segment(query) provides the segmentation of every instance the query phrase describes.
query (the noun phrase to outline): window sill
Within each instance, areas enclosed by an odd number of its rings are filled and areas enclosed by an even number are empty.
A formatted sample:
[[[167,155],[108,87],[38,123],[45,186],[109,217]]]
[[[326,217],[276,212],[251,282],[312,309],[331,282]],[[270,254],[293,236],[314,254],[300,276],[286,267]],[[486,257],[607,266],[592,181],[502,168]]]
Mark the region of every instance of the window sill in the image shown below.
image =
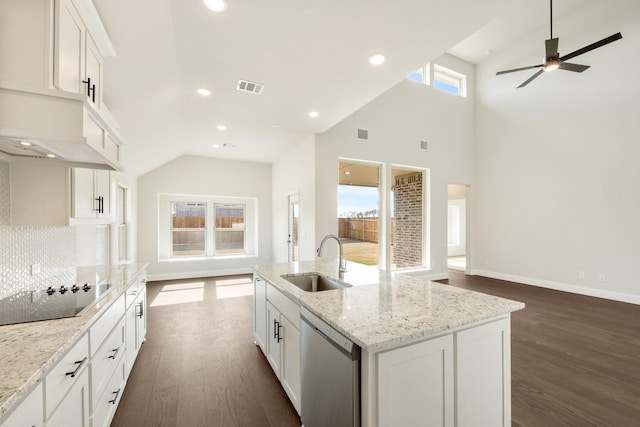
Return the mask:
[[[237,259],[245,259],[258,258],[258,254],[245,255],[233,255],[213,256],[191,257],[168,258],[164,258],[158,259],[158,263],[167,262],[183,262],[206,261],[224,260]]]

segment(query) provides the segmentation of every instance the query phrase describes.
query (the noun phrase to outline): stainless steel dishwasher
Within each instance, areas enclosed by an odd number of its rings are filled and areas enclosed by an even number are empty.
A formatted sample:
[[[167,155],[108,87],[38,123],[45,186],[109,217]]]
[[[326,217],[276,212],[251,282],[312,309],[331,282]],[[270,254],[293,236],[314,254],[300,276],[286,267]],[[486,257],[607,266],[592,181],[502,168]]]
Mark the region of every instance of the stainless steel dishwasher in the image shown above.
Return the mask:
[[[302,306],[301,311],[301,362],[302,366],[301,411],[301,419],[304,427],[360,427],[360,347],[352,342],[308,310]]]

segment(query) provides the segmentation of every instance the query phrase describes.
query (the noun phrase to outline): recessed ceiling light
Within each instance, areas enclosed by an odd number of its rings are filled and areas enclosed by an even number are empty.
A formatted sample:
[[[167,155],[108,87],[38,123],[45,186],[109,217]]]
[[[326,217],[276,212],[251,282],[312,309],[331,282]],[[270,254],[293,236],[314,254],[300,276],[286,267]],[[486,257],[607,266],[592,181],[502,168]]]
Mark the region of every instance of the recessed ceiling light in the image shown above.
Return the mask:
[[[204,5],[205,3],[206,7],[215,12],[221,12],[225,10],[226,10],[227,6],[224,0],[204,0]]]
[[[197,93],[202,96],[204,97],[209,96],[211,95],[211,91],[205,88],[199,88],[198,90],[197,88]]]
[[[212,144],[212,147],[215,149],[219,149],[221,146],[218,144]]]
[[[51,158],[55,158],[56,156],[56,155],[49,153],[51,154],[47,154],[46,157]]]
[[[351,171],[349,170],[347,170],[343,173],[346,175],[350,175],[351,173]]]
[[[221,131],[224,131],[228,128],[224,125],[217,125],[217,129]]]
[[[317,118],[319,115],[319,113],[315,111],[312,111],[308,113],[308,116],[312,118]]]
[[[28,141],[22,141],[21,140],[20,145],[25,146],[31,146],[32,144]]]
[[[386,59],[384,55],[378,54],[374,55],[369,58],[369,63],[373,65],[379,65],[385,62]]]

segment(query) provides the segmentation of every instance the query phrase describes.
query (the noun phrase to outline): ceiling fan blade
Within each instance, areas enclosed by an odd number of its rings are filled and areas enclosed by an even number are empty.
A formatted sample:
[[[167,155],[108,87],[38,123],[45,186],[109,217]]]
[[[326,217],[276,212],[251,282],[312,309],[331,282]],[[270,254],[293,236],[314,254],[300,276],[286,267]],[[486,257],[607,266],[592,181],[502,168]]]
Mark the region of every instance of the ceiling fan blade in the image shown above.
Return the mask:
[[[540,64],[538,65],[530,66],[518,68],[507,70],[497,72],[496,75],[500,75],[502,74],[520,71],[537,68],[543,67],[544,65],[545,64]]]
[[[525,86],[528,84],[544,72],[544,70],[540,70],[532,76],[527,80],[517,87],[520,88]]]
[[[591,67],[586,65],[577,64],[562,62],[559,66],[558,68],[564,70],[570,71],[577,72],[581,73],[582,72]]]
[[[613,42],[623,38],[620,32],[613,35],[589,45],[570,53],[559,58],[561,62],[580,55]]]
[[[555,38],[551,39],[545,40],[546,56],[548,58],[554,58],[558,56],[558,43],[559,39],[558,38]]]

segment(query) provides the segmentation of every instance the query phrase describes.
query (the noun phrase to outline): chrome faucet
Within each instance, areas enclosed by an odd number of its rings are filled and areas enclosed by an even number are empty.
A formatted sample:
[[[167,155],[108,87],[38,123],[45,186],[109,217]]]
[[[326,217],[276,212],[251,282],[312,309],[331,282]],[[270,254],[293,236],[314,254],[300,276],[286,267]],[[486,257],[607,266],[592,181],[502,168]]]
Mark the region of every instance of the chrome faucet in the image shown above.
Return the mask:
[[[325,236],[321,242],[320,246],[317,250],[317,256],[320,257],[322,256],[322,251],[324,243],[329,239],[335,239],[339,246],[339,277],[340,279],[344,278],[344,273],[347,272],[346,262],[343,258],[343,245],[341,241],[338,236],[331,234]]]

